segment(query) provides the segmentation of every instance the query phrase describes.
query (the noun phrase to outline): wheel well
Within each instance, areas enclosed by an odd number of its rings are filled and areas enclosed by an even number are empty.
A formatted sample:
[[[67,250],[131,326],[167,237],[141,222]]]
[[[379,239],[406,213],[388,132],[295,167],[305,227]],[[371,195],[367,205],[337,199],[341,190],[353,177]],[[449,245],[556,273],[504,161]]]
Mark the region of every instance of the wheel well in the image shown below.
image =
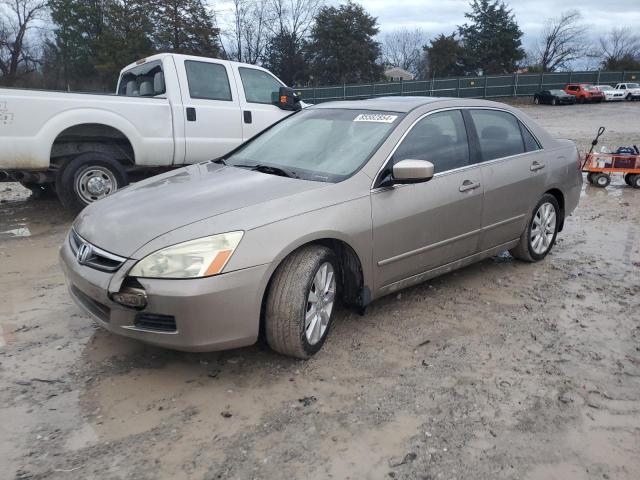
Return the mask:
[[[330,248],[335,254],[339,262],[340,276],[342,288],[342,299],[345,304],[360,309],[364,308],[370,301],[370,293],[364,284],[364,279],[361,262],[353,248],[343,241],[331,238],[325,238],[312,241],[302,245],[297,248],[281,260],[277,268],[272,273],[266,288],[263,294],[261,310],[260,325],[260,337],[264,339],[264,311],[267,298],[273,278],[277,270],[284,260],[297,250],[312,245],[321,245]]]
[[[105,154],[125,165],[135,165],[135,154],[131,142],[119,129],[103,124],[79,124],[66,129],[59,134],[52,145],[51,154],[51,165],[59,166],[80,154],[90,152],[97,152]]]
[[[555,197],[558,204],[560,208],[560,213],[561,217],[560,222],[559,231],[562,231],[564,225],[565,217],[565,201],[563,193],[558,189],[554,188],[547,191],[546,193],[551,195]]]

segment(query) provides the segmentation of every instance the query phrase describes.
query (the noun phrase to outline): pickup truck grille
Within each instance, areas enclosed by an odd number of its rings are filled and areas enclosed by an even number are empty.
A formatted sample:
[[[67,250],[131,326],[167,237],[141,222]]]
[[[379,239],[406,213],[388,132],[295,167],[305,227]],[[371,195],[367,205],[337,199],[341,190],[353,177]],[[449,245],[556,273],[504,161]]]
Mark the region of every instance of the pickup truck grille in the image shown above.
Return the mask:
[[[115,272],[127,259],[107,252],[91,244],[78,235],[73,228],[69,235],[69,244],[72,252],[80,264],[105,272]]]

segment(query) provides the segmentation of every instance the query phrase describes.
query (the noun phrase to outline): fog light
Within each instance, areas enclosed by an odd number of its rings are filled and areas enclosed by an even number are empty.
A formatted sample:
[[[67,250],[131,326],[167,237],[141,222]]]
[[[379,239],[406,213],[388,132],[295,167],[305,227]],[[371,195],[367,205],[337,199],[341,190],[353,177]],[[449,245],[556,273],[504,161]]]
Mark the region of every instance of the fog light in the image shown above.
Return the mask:
[[[120,304],[125,306],[139,309],[144,308],[147,304],[147,298],[146,294],[143,290],[130,288],[120,292],[112,294],[111,297],[113,301]]]

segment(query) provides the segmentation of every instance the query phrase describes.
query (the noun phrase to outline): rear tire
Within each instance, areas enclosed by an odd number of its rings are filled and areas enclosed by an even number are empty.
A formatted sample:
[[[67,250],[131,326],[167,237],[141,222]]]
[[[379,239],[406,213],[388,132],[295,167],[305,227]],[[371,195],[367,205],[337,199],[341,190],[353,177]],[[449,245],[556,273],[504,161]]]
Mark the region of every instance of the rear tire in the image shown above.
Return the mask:
[[[561,223],[561,211],[558,203],[555,197],[549,194],[544,194],[534,208],[527,225],[520,238],[518,245],[517,245],[509,251],[513,257],[526,262],[536,262],[544,259],[554,246],[559,227]]]
[[[593,184],[593,177],[594,173],[592,172],[591,172],[587,174],[587,179],[589,183]]]
[[[533,102],[535,105],[539,105],[540,104],[540,100],[539,97],[535,96],[534,97]]]
[[[551,105],[556,106],[557,104],[557,99],[555,98],[553,98],[551,102]]]
[[[94,152],[89,152],[78,156],[58,171],[56,179],[56,190],[59,198],[64,207],[73,212],[78,213],[89,204],[102,198],[129,184],[128,175],[122,164],[105,154]]]
[[[56,192],[53,184],[51,183],[40,184],[30,183],[22,183],[21,181],[21,185],[31,191],[31,199],[37,200],[42,199],[55,198]]]
[[[610,184],[611,180],[611,176],[605,173],[596,173],[592,178],[592,182],[594,186],[601,188],[605,188]]]
[[[630,184],[633,188],[638,189],[640,189],[640,174],[635,174],[630,177]]]
[[[624,180],[627,185],[632,186],[631,177],[633,177],[634,174],[628,173],[626,174],[624,174]]]
[[[300,249],[286,258],[276,271],[271,282],[265,307],[264,318],[267,343],[275,352],[306,360],[321,349],[331,328],[333,317],[335,302],[338,297],[339,284],[338,265],[334,252],[329,248],[318,245],[311,245]],[[322,280],[324,271],[325,284]]]

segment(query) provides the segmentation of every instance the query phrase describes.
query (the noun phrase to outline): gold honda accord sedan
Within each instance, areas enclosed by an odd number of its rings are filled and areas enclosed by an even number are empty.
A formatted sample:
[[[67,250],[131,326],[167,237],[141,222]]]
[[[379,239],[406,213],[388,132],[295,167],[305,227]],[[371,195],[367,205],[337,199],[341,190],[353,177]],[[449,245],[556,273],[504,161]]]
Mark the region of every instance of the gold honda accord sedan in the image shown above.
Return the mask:
[[[59,254],[72,298],[107,330],[159,346],[188,351],[209,351],[254,344],[262,332],[273,350],[302,359],[319,352],[330,331],[337,301],[361,310],[377,298],[504,251],[528,262],[541,261],[550,252],[566,218],[578,205],[582,179],[577,148],[571,141],[554,139],[528,116],[507,105],[481,100],[400,97],[324,104],[305,109],[276,124],[220,159],[178,169],[140,182],[88,206],[77,218]]]

